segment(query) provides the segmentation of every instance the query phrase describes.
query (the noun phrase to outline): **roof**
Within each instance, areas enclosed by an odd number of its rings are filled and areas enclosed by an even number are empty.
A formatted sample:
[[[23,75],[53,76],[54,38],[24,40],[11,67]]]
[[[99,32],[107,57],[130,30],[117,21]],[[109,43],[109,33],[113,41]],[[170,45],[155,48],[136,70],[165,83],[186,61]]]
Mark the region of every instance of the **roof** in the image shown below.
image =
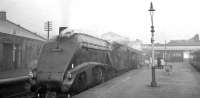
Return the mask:
[[[167,46],[200,46],[200,41],[183,41],[179,42],[172,42],[167,44]]]
[[[200,41],[184,41],[180,42],[171,42],[166,44],[166,46],[200,46]],[[154,44],[154,46],[165,46],[165,44]],[[142,45],[151,46],[151,44],[150,44],[144,44]]]
[[[39,35],[33,32],[32,32],[29,30],[17,24],[16,24],[13,22],[9,20],[0,20],[0,32],[3,33],[4,33],[17,36],[23,37],[36,40],[45,41],[46,41],[46,39]]]

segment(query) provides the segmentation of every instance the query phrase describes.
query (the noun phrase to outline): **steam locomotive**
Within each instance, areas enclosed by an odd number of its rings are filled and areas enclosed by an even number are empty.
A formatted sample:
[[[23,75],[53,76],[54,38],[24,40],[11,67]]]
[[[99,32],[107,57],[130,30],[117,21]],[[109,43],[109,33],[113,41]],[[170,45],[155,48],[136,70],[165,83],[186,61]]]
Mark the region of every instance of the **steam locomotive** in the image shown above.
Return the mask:
[[[80,33],[76,33],[68,32],[49,41],[45,44],[42,50],[36,71],[35,72],[34,81],[31,87],[32,91],[36,91],[40,93],[40,94],[44,94],[48,92],[64,93],[75,92],[80,92],[88,88],[106,81],[119,74],[129,70],[138,68],[142,63],[142,52],[138,50],[129,47],[115,42],[111,43],[105,40],[94,37],[86,34]]]

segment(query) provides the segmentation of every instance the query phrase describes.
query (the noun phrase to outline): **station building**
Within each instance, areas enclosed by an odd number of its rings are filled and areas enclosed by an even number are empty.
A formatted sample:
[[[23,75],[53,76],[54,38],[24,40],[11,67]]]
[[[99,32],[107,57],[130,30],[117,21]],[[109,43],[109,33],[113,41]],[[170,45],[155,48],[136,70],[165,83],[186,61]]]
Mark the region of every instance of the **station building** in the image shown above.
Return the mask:
[[[6,14],[6,12],[2,11],[0,13],[0,72],[8,72],[12,71],[13,72],[15,71],[19,72],[21,71],[16,71],[18,70],[28,69],[29,66],[33,61],[38,59],[40,52],[44,42],[46,41],[46,39],[31,31],[7,19]],[[1,75],[0,79],[4,76],[2,75]],[[23,72],[21,70],[22,74]]]
[[[155,44],[155,58],[160,57],[164,59],[169,62],[181,62],[186,61],[191,58],[190,54],[192,51],[199,50],[200,48],[200,43],[199,36],[197,33],[196,35],[188,40],[172,40],[169,42],[165,44]],[[149,56],[151,56],[151,52],[152,48],[151,44],[143,44],[142,48],[143,48],[144,52],[145,50],[146,52]]]

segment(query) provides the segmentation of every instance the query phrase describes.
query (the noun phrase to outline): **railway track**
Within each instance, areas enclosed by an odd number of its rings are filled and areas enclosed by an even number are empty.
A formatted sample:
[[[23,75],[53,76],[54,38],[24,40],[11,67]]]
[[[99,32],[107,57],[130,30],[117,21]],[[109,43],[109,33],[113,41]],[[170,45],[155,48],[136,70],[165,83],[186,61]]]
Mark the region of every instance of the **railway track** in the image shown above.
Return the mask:
[[[38,96],[32,92],[28,92],[24,91],[26,92],[22,92],[9,95],[5,96],[0,96],[0,98],[47,98],[43,96],[43,97],[38,95]],[[59,94],[57,95],[56,96],[56,97],[49,95],[48,98],[71,98],[72,96],[67,95],[63,94]]]
[[[21,97],[24,96],[29,95],[32,93],[29,91],[27,91],[26,86],[27,81],[21,81],[17,82],[7,82],[0,85],[0,98],[29,98],[27,97]]]
[[[9,95],[1,97],[4,98],[33,98],[34,96],[31,92],[23,91],[25,92],[21,92]]]

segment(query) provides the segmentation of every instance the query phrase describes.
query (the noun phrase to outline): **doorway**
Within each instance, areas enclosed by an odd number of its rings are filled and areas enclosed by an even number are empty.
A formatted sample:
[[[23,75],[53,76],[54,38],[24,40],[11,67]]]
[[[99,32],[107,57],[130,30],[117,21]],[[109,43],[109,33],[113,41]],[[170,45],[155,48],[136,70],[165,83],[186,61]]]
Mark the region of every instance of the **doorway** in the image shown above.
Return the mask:
[[[3,54],[2,61],[1,62],[2,66],[1,70],[5,71],[8,70],[16,69],[17,67],[18,61],[17,57],[20,57],[17,55],[19,55],[18,51],[19,53],[18,45],[11,43],[3,43],[3,47],[2,51],[3,49]]]

